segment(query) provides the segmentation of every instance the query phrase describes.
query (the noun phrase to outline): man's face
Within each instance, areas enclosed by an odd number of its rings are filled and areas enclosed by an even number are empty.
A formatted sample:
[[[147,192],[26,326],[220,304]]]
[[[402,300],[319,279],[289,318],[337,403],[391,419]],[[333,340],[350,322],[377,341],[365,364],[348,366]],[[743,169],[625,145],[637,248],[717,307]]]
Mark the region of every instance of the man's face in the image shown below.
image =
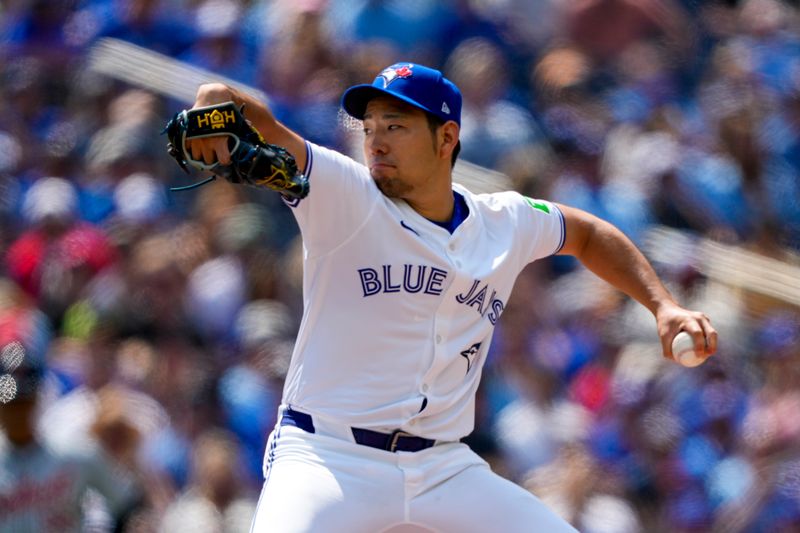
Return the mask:
[[[421,110],[394,98],[381,96],[373,99],[368,103],[363,121],[364,133],[364,150],[366,163],[379,189],[388,197],[407,199],[415,195],[423,194],[430,184],[441,161],[437,156],[438,148],[438,138],[431,132],[425,113]]]

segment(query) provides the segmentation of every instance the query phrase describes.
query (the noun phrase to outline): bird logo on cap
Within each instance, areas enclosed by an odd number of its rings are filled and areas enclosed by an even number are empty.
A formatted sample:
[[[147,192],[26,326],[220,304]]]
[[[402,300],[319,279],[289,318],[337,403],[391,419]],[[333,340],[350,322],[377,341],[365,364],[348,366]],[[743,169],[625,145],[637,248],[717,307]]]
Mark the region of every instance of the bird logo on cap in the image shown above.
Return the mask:
[[[384,81],[384,88],[394,81],[399,78],[408,78],[412,76],[412,65],[407,65],[399,66],[393,65],[383,70],[379,75]]]

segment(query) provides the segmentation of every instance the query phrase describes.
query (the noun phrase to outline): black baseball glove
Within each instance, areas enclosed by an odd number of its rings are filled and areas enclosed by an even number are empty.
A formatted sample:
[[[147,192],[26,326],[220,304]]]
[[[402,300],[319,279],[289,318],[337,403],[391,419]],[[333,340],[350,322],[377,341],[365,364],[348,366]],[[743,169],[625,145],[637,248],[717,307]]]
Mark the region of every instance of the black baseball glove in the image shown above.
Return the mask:
[[[219,176],[233,183],[239,183],[276,190],[285,196],[293,198],[303,198],[309,193],[308,179],[298,171],[294,157],[281,147],[266,143],[262,136],[245,118],[232,101],[221,104],[181,111],[169,120],[162,133],[166,133],[169,141],[167,145],[168,152],[178,163],[182,169],[188,173],[188,166],[212,172],[214,176],[202,182],[173,190],[189,189],[208,182]],[[192,158],[191,153],[186,146],[186,140],[226,134],[232,162],[227,166],[216,162],[210,165]]]

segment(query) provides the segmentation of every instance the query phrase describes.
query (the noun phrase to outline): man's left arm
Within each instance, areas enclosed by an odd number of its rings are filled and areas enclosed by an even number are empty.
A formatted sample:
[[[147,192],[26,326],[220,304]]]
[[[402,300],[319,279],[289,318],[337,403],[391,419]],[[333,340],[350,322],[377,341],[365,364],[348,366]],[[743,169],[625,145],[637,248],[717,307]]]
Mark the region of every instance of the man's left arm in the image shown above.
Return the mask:
[[[646,307],[655,317],[664,356],[672,360],[671,340],[682,330],[692,335],[696,353],[713,354],[717,348],[717,333],[707,316],[701,312],[688,310],[680,306],[665,287],[649,262],[632,241],[613,225],[582,210],[557,204],[564,217],[566,232],[565,242],[558,254],[574,256],[589,270]]]

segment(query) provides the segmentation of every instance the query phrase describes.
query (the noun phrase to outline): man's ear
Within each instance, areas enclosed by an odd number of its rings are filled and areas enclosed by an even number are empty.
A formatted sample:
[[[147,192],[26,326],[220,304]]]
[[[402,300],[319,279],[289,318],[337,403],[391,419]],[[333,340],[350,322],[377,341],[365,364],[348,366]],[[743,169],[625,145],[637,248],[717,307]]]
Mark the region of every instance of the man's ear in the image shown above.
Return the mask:
[[[449,159],[459,140],[460,129],[457,123],[453,121],[447,121],[441,128],[440,132],[441,136],[440,155]]]

